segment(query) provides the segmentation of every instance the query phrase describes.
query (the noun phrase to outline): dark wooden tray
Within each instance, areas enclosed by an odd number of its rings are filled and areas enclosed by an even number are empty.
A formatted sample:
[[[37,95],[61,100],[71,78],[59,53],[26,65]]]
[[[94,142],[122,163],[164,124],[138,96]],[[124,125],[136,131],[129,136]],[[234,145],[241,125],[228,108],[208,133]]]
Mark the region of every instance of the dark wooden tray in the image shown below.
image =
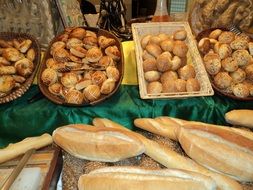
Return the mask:
[[[112,38],[116,40],[116,45],[120,51],[121,53],[121,58],[119,62],[118,63],[117,67],[120,73],[120,78],[116,83],[115,89],[109,94],[107,95],[101,95],[99,99],[92,102],[84,102],[81,104],[74,104],[66,103],[64,99],[49,92],[48,87],[41,81],[41,77],[42,73],[46,68],[46,61],[47,59],[52,57],[50,54],[50,49],[53,43],[57,41],[58,41],[58,37],[64,33],[64,31],[58,35],[51,41],[49,46],[48,47],[40,67],[38,73],[38,83],[39,87],[42,92],[48,99],[57,104],[69,106],[82,106],[95,105],[102,102],[107,99],[111,97],[118,89],[121,83],[123,77],[124,71],[124,61],[123,57],[122,46],[119,40],[116,36],[109,32],[105,30],[91,27],[81,27],[83,28],[94,32],[97,33],[97,36],[101,36],[101,35]]]
[[[241,98],[229,93],[225,92],[217,87],[214,83],[214,82],[211,76],[208,73],[210,81],[212,86],[216,93],[222,96],[225,96],[236,100],[245,101],[252,101],[253,99],[252,95],[251,97]],[[230,31],[226,28],[211,28],[206,30],[205,30],[199,33],[196,38],[197,42],[197,43],[203,38],[209,36],[210,32],[216,29],[220,29],[224,31]],[[200,52],[202,59],[204,55]]]
[[[16,39],[29,39],[32,41],[32,45],[31,47],[35,49],[36,55],[35,59],[33,62],[35,66],[33,72],[19,88],[15,88],[11,93],[5,96],[0,98],[0,104],[6,103],[14,100],[22,96],[29,88],[33,82],[37,72],[40,62],[41,51],[39,43],[36,38],[29,34],[25,33],[21,33],[5,32],[1,32],[0,35],[0,39],[9,40]]]

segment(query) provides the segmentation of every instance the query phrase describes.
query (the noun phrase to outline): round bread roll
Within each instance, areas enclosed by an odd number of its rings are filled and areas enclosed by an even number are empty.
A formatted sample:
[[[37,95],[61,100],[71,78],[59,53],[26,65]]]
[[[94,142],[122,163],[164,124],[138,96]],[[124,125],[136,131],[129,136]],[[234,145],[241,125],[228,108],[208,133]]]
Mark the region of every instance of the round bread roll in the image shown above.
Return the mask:
[[[253,64],[248,65],[245,69],[246,74],[246,78],[250,80],[251,81],[253,81]]]
[[[65,96],[65,99],[67,103],[74,104],[81,104],[83,101],[84,97],[83,93],[82,93],[78,90],[69,90]]]
[[[248,45],[249,52],[252,57],[253,55],[253,42],[249,42]]]
[[[208,53],[211,47],[211,43],[209,39],[207,38],[203,38],[199,41],[198,45],[198,48],[201,53],[206,54]]]
[[[61,78],[61,82],[63,85],[64,86],[68,88],[75,87],[76,83],[77,85],[78,79],[78,75],[76,73],[70,72],[68,73],[64,73]]]
[[[221,59],[224,59],[230,56],[231,56],[232,52],[232,51],[231,47],[227,44],[221,44],[219,48],[218,53]]]
[[[186,39],[187,35],[186,31],[184,30],[178,30],[174,32],[173,35],[174,40],[182,40],[182,41]]]
[[[233,72],[237,70],[238,69],[238,65],[236,61],[237,60],[233,60],[235,59],[231,57],[226,57],[228,58],[223,59],[221,63],[223,68],[224,68],[225,71],[229,72]]]
[[[42,82],[46,85],[48,86],[54,84],[56,82],[57,82],[58,77],[57,73],[54,69],[48,68],[46,68],[42,73],[41,78]]]
[[[158,81],[160,78],[160,73],[157,71],[149,71],[144,73],[144,78],[147,79],[145,80],[149,82]]]
[[[98,39],[95,37],[89,36],[87,36],[83,38],[83,44],[86,49],[89,49],[93,47],[97,47],[98,45]]]
[[[149,44],[154,44],[159,45],[161,41],[162,41],[160,37],[156,36],[151,36],[151,38],[149,40]]]
[[[230,74],[231,78],[232,76],[233,81],[235,84],[243,82],[246,78],[246,73],[243,69],[239,68],[237,70],[231,73]]]
[[[210,75],[215,75],[220,71],[221,67],[221,61],[219,55],[215,53],[209,53],[205,55],[203,60],[204,60],[205,67],[207,71]]]
[[[187,80],[186,83],[186,88],[187,92],[201,91],[200,90],[200,85],[197,79],[195,78],[191,78]]]
[[[249,94],[249,90],[247,86],[247,85],[240,83],[235,85],[232,87],[233,94],[237,97],[244,98],[248,97],[250,93]]]
[[[156,44],[148,44],[146,47],[147,52],[153,56],[157,58],[162,52],[162,49]]]
[[[173,51],[174,55],[176,55],[180,57],[186,57],[188,51],[188,47],[184,41],[175,41],[174,44]]]
[[[96,72],[92,73],[91,77],[92,83],[97,85],[100,86],[104,83],[103,82],[107,79],[106,73],[105,75],[105,72],[101,71],[94,71]]]
[[[182,58],[177,57],[179,56],[174,56],[172,60],[170,61],[172,66],[171,69],[172,71],[176,71],[177,70],[182,66],[183,66],[183,61],[181,60],[186,60],[186,57]]]
[[[172,81],[178,79],[178,75],[177,72],[173,71],[169,71],[162,73],[162,74],[160,78],[162,84],[163,83],[167,81]]]
[[[83,28],[77,27],[79,28],[75,28],[74,31],[73,29],[69,35],[70,38],[77,38],[81,40],[85,37],[86,33],[86,30]]]
[[[179,78],[185,80],[187,80],[191,78],[195,78],[196,75],[194,67],[190,64],[189,64],[187,65],[186,65],[178,70]]]
[[[91,102],[97,100],[100,96],[101,95],[100,88],[98,85],[89,85],[89,86],[85,88],[83,92],[84,96],[84,98]]]
[[[9,48],[5,48],[2,53],[2,55],[6,60],[15,62],[23,58],[25,56],[21,56],[24,55],[17,50],[17,49],[11,47]]]
[[[162,41],[169,39],[169,35],[164,33],[160,33],[159,35],[158,33],[158,36],[161,40]]]
[[[250,63],[252,57],[251,56],[247,50],[237,50],[233,52],[232,56],[236,61],[239,67],[245,66],[246,65]]]
[[[214,79],[214,83],[217,87],[221,89],[225,89],[229,87],[231,85],[232,81],[232,79],[227,72],[220,72],[216,75],[215,75]]]
[[[174,45],[174,41],[172,39],[168,39],[163,41],[160,43],[160,45],[163,51],[167,51],[172,52],[173,50]]]
[[[221,35],[222,31],[221,29],[217,29],[213,30],[209,35],[209,38],[214,39],[219,39],[217,38]]]
[[[174,93],[176,91],[175,88],[175,80],[167,80],[163,82],[162,83],[162,92],[165,93]]]
[[[114,80],[110,78],[106,80],[105,80],[102,85],[101,88],[101,94],[109,94],[114,90],[116,82],[115,84],[115,80]]]
[[[115,46],[110,46],[105,49],[105,54],[111,57],[113,57],[111,58],[115,61],[119,61],[121,57],[121,54],[117,46],[113,45]]]
[[[145,60],[150,58],[154,58],[156,57],[152,55],[145,50],[144,50],[142,55],[142,59]]]
[[[231,42],[230,47],[235,50],[241,50],[249,48],[248,47],[248,41],[243,39],[235,39],[235,40]]]
[[[63,86],[61,83],[57,82],[53,84],[48,87],[49,92],[55,95],[60,95],[62,90]]]
[[[147,44],[148,44],[151,37],[151,35],[149,34],[147,35],[146,35],[142,38],[141,42],[141,46],[144,50],[146,48]]]
[[[235,36],[236,41],[237,39],[242,40],[244,40],[248,42],[248,44],[251,40],[250,36],[244,33],[240,33],[242,34],[236,35]]]
[[[4,75],[0,76],[0,92],[3,93],[7,93],[11,91],[15,86],[15,81],[13,77],[9,75]]]
[[[158,56],[157,59],[156,64],[158,71],[163,72],[164,72],[170,69],[172,66],[171,61],[170,63],[171,58],[171,54],[168,52],[164,52]]]
[[[228,31],[224,31],[219,35],[218,40],[220,43],[225,43],[230,44],[235,38],[235,34],[232,32]]]
[[[157,65],[156,64],[157,62],[155,58],[149,58],[143,61],[143,71],[145,72],[154,70],[155,72],[157,69]]]
[[[102,58],[103,54],[101,50],[102,49],[100,49],[97,47],[93,47],[89,49],[86,54],[86,59],[90,62],[97,62],[101,59],[99,58]]]
[[[160,82],[156,81],[152,82],[151,82],[147,84],[147,92],[148,94],[152,94],[161,93],[162,91],[162,84]]]
[[[186,81],[182,79],[177,79],[173,82],[175,82],[175,86],[173,87],[175,87],[175,91],[178,92],[186,92]]]
[[[99,61],[99,65],[100,65],[106,68],[109,66],[113,66],[114,64],[114,63],[113,59],[109,56],[105,55],[107,56],[103,56]]]
[[[120,73],[118,69],[116,67],[112,66],[108,66],[106,69],[106,73],[107,77],[113,79],[114,81],[118,81],[120,78]]]

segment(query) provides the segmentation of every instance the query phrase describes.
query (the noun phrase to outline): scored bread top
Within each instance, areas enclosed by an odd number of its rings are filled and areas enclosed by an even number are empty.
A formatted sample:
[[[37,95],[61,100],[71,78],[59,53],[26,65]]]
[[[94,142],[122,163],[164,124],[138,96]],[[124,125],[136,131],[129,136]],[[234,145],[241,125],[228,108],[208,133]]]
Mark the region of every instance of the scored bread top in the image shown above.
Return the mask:
[[[60,127],[53,132],[53,137],[54,142],[70,154],[79,158],[90,160],[108,162],[114,162],[141,154],[144,152],[144,146],[140,140],[129,132],[118,129],[112,129],[82,124],[73,124]]]

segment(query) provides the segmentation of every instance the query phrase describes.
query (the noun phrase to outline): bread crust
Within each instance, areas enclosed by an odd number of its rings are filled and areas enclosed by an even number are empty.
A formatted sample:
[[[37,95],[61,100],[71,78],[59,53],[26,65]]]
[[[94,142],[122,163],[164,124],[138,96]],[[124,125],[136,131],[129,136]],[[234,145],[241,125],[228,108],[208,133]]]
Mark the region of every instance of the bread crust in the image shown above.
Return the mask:
[[[141,141],[130,133],[129,132],[117,129],[112,129],[96,127],[88,125],[80,124],[71,124],[73,125],[68,125],[58,128],[53,132],[53,136],[54,142],[66,151],[72,155],[79,158],[84,159],[97,161],[110,162],[114,162],[142,154],[145,151],[144,146]]]

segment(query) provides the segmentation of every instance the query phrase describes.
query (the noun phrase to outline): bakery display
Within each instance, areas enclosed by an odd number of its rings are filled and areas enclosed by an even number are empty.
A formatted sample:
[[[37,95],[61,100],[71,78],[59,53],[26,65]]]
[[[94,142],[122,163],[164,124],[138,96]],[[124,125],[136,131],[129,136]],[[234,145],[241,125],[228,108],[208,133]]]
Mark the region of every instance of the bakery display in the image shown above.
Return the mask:
[[[6,103],[16,99],[24,94],[29,88],[32,83],[36,73],[38,67],[40,62],[40,47],[36,39],[32,36],[28,34],[20,33],[2,32],[0,35],[0,96],[0,103]]]
[[[189,9],[189,15],[188,20],[195,35],[202,31],[210,28],[223,27],[230,27],[234,26],[242,31],[247,33],[251,35],[253,34],[253,26],[252,22],[253,20],[252,16],[253,4],[251,0],[240,0],[236,1],[230,0],[196,0],[191,3],[193,5]]]
[[[203,58],[204,63],[207,73],[208,73],[214,88],[219,93],[235,99],[242,100],[253,100],[252,93],[251,93],[253,84],[252,79],[252,69],[253,57],[250,53],[250,44],[252,40],[250,37],[243,33],[237,35],[234,33],[224,28],[218,29],[211,29],[203,31],[197,36],[197,41],[199,50]]]
[[[60,104],[76,106],[89,105],[93,105],[103,101],[113,95],[120,85],[123,75],[123,62],[120,43],[114,35],[106,31],[95,28],[79,27],[75,27],[71,28],[66,28],[65,31],[60,34],[53,39],[47,51],[41,67],[38,74],[38,83],[41,90],[45,96],[55,103]]]
[[[209,96],[214,94],[204,68],[201,62],[201,58],[197,51],[197,48],[194,42],[190,27],[187,23],[179,23],[137,23],[132,25],[133,37],[135,43],[138,77],[140,95],[142,99],[169,98],[179,98],[199,96]]]

